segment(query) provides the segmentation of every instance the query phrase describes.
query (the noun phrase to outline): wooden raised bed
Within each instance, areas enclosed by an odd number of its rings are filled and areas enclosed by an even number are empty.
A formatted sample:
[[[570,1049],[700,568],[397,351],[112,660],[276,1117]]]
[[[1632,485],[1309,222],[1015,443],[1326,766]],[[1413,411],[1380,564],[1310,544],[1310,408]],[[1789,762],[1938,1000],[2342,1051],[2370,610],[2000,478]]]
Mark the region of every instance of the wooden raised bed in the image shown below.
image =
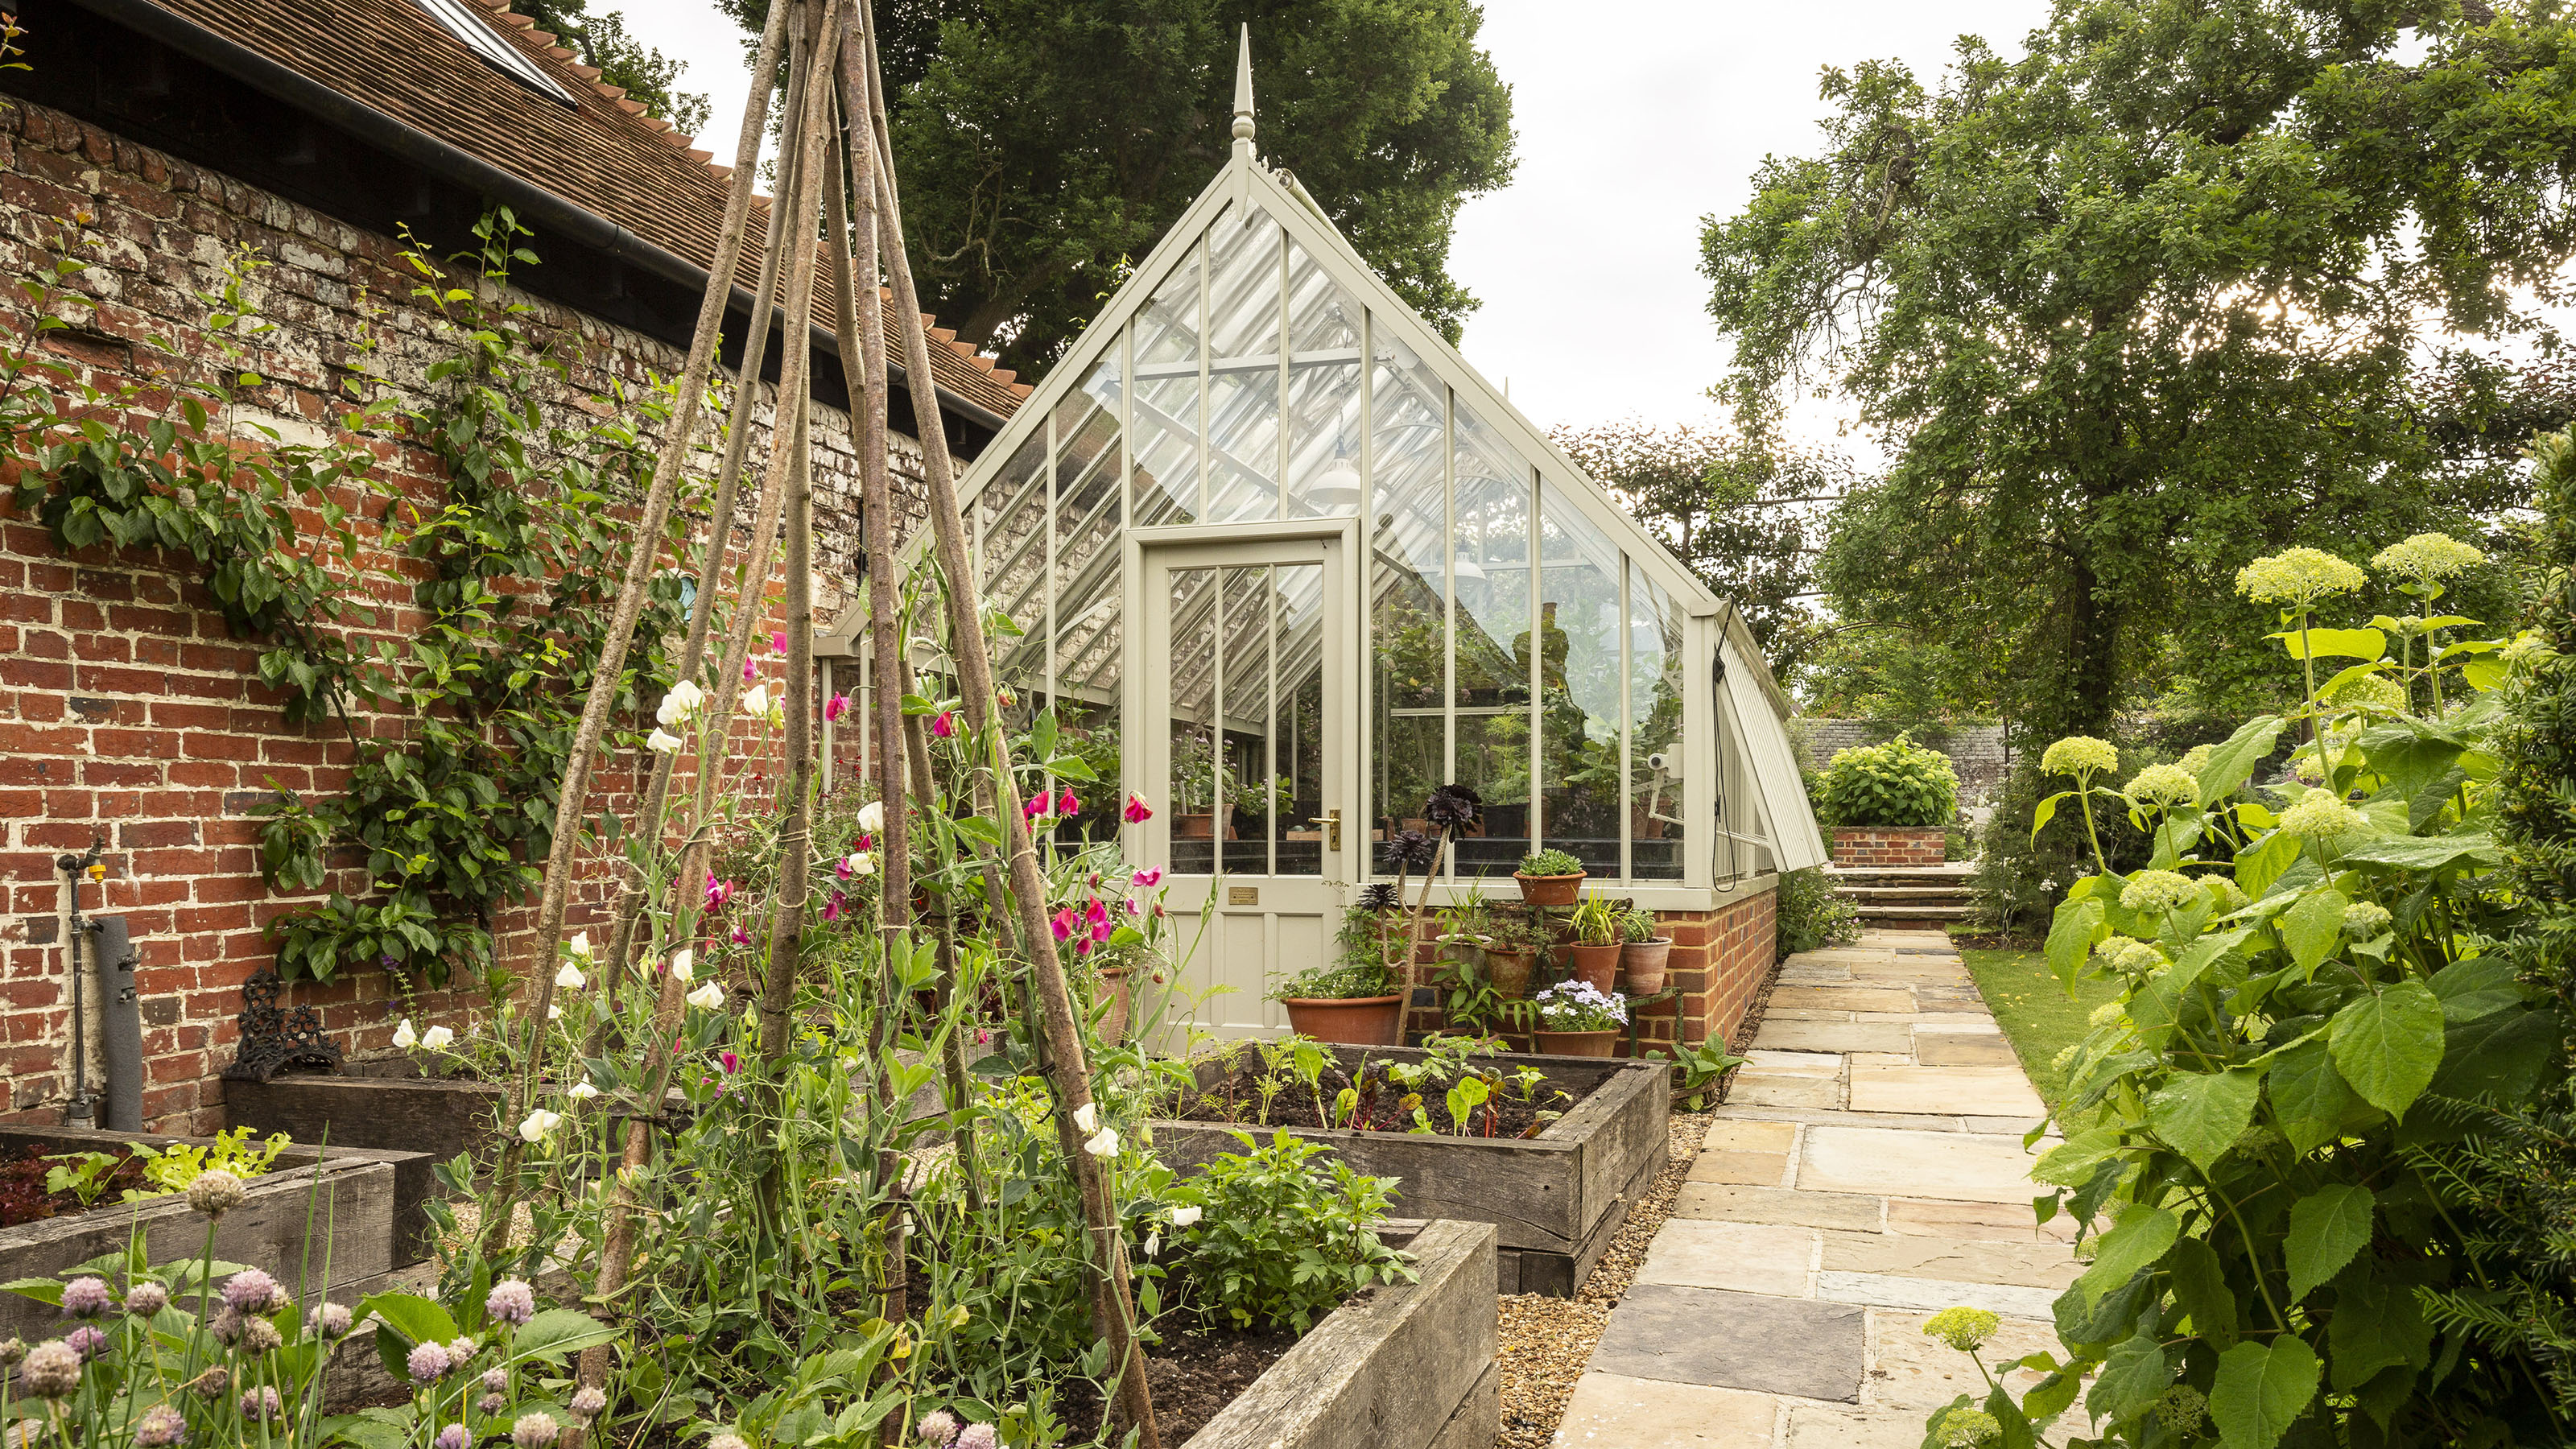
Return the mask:
[[[1195,1449],[1487,1449],[1496,1442],[1500,1427],[1494,1227],[1484,1222],[1388,1223],[1380,1235],[1413,1254],[1419,1282],[1377,1289],[1364,1303],[1336,1310],[1321,1321],[1189,1441]]]
[[[1533,1140],[1504,1140],[1317,1128],[1276,1122],[1273,1127],[1156,1119],[1150,1124],[1157,1156],[1177,1170],[1199,1166],[1241,1148],[1233,1129],[1263,1137],[1278,1129],[1332,1148],[1357,1172],[1401,1179],[1396,1207],[1409,1216],[1493,1223],[1499,1232],[1496,1260],[1499,1292],[1572,1296],[1668,1158],[1669,1068],[1666,1063],[1517,1054],[1492,1059],[1500,1067],[1537,1066],[1551,1085],[1578,1098],[1575,1105]],[[1335,1047],[1345,1071],[1369,1061],[1416,1061],[1427,1055],[1418,1049]],[[1222,1081],[1223,1065],[1212,1058],[1196,1068],[1202,1087]]]
[[[398,1155],[395,1211],[406,1227],[407,1262],[427,1252],[425,1203],[438,1192],[434,1165],[467,1153],[481,1167],[497,1156],[502,1085],[478,1080],[423,1078],[407,1058],[348,1062],[346,1075],[284,1074],[266,1082],[225,1078],[227,1121],[234,1127],[248,1126],[261,1135],[284,1131],[296,1142],[317,1142]]]
[[[414,1259],[398,1222],[396,1183],[400,1154],[331,1147],[326,1152],[300,1144],[285,1148],[267,1173],[248,1181],[245,1201],[221,1220],[213,1240],[216,1258],[265,1269],[306,1298],[305,1277],[326,1285],[329,1298],[349,1304],[385,1285],[392,1271]],[[59,1276],[81,1263],[126,1248],[134,1231],[141,1231],[152,1264],[195,1258],[206,1248],[206,1219],[189,1208],[182,1194],[132,1202],[103,1202],[90,1210],[0,1229],[0,1281]],[[114,1152],[135,1141],[155,1146],[206,1141],[147,1134],[50,1128],[0,1127],[0,1151],[15,1156],[30,1144],[49,1154],[82,1151]],[[54,1337],[64,1326],[53,1308],[15,1295],[0,1295],[0,1337]]]

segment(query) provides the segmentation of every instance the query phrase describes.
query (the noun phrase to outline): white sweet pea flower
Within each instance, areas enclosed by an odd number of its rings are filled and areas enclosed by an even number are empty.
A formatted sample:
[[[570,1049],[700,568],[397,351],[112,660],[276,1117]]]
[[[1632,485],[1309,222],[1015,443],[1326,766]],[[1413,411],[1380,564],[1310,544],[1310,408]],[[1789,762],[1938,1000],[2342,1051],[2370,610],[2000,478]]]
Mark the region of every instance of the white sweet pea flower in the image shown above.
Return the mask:
[[[408,1050],[415,1046],[419,1039],[411,1020],[406,1017],[400,1021],[392,1039],[393,1045],[399,1049]]]
[[[1086,1152],[1096,1158],[1109,1158],[1118,1151],[1119,1140],[1114,1128],[1104,1128],[1084,1142],[1083,1147]]]
[[[850,874],[854,876],[867,876],[875,874],[877,867],[872,853],[862,851],[851,854],[845,862]]]
[[[599,1089],[586,1079],[578,1082],[568,1089],[568,1096],[575,1101],[586,1101],[601,1096]]]
[[[1087,1135],[1094,1133],[1098,1130],[1099,1125],[1096,1104],[1087,1102],[1074,1109],[1073,1119],[1080,1131]]]
[[[720,983],[710,979],[684,998],[688,1004],[703,1010],[718,1010],[724,1005],[726,994]]]
[[[559,989],[570,990],[578,990],[586,984],[586,978],[574,960],[567,960],[559,969],[554,978],[554,983]]]
[[[704,692],[694,681],[682,680],[675,683],[658,708],[656,716],[658,723],[665,727],[674,726],[694,718],[704,706]]]
[[[445,1048],[454,1040],[455,1034],[452,1029],[444,1025],[435,1025],[420,1035],[420,1045],[426,1049],[437,1050]]]
[[[517,1131],[524,1141],[531,1144],[538,1143],[554,1131],[562,1119],[560,1114],[546,1109],[535,1109],[518,1126]]]
[[[739,705],[740,713],[747,718],[758,719],[766,716],[769,711],[769,697],[766,683],[755,685],[740,698]]]
[[[885,813],[883,801],[869,801],[858,811],[857,822],[859,829],[870,834],[880,833],[884,827]]]
[[[549,1004],[547,1020],[552,1021],[561,1019],[563,1009],[561,1004]]]
[[[670,958],[669,969],[672,978],[684,984],[694,980],[694,948],[682,948]]]
[[[1160,1241],[1159,1231],[1150,1231],[1144,1241],[1143,1248],[1145,1256],[1150,1259],[1158,1256]]]
[[[648,735],[646,742],[649,749],[659,754],[675,754],[683,748],[684,742],[678,737],[658,727]]]
[[[1171,1223],[1176,1229],[1191,1226],[1200,1220],[1203,1215],[1203,1209],[1196,1205],[1176,1206],[1171,1212]]]
[[[572,957],[581,960],[590,960],[593,955],[593,949],[585,930],[574,935],[568,943],[568,948]]]

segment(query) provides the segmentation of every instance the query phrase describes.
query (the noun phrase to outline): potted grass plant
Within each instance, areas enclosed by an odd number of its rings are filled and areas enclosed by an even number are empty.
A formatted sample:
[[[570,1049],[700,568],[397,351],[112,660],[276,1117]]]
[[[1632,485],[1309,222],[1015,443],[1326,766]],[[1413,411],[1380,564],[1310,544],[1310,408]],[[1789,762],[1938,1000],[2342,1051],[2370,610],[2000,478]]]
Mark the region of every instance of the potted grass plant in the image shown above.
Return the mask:
[[[1553,848],[1525,855],[1520,861],[1515,876],[1524,904],[1531,906],[1561,907],[1576,904],[1586,872],[1579,859],[1567,851]]]
[[[1662,932],[1652,911],[1631,908],[1620,917],[1622,945],[1619,961],[1624,977],[1624,990],[1631,998],[1654,995],[1664,990],[1672,940]]]
[[[1605,993],[1613,991],[1624,948],[1623,911],[1598,894],[1579,899],[1567,922],[1571,939],[1567,947],[1572,975]]]
[[[1580,979],[1570,979],[1545,989],[1533,1001],[1539,1022],[1534,1033],[1538,1053],[1588,1057],[1614,1056],[1618,1035],[1627,1023],[1626,1000],[1619,993],[1603,991]]]

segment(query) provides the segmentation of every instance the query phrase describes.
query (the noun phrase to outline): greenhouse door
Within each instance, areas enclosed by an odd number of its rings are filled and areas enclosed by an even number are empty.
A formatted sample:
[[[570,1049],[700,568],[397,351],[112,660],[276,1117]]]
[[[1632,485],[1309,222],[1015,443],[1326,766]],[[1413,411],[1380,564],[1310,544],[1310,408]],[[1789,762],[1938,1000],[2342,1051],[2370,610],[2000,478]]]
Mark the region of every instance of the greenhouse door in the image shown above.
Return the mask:
[[[1146,828],[1146,860],[1166,861],[1174,879],[1168,906],[1179,917],[1175,953],[1195,947],[1180,977],[1198,1027],[1228,1037],[1284,1033],[1285,1011],[1267,998],[1273,982],[1331,959],[1352,849],[1365,847],[1352,816],[1350,638],[1342,540],[1336,537],[1149,545],[1143,548],[1141,650],[1129,717],[1144,746],[1137,765],[1156,814]],[[1194,917],[1214,895],[1203,936]]]

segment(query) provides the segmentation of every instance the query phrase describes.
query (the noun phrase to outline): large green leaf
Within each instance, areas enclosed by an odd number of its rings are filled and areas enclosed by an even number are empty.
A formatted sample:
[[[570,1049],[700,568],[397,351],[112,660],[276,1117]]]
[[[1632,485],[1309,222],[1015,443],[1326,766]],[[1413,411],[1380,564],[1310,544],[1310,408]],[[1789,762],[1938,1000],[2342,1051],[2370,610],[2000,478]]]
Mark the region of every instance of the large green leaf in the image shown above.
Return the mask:
[[[538,1313],[512,1337],[511,1346],[514,1361],[535,1358],[555,1358],[616,1339],[619,1331],[576,1310],[554,1307]]]
[[[2158,1263],[2179,1237],[2180,1220],[2172,1211],[2133,1202],[2122,1209],[2113,1227],[2098,1239],[2096,1259],[2078,1281],[2088,1304],[2097,1303],[2104,1294],[2127,1283],[2135,1274]]]
[[[2376,1277],[2365,1262],[2345,1272],[2336,1282],[2336,1295],[2327,1338],[2333,1389],[2349,1393],[2388,1367],[2405,1365],[2420,1369],[2429,1363],[2432,1334],[2410,1287]]]
[[[2104,922],[2104,904],[2098,899],[2087,898],[2064,901],[2055,910],[2046,946],[2046,958],[2050,968],[2071,993],[2080,970]]]
[[[2465,741],[2453,739],[2410,721],[2378,726],[2364,732],[2358,742],[2372,770],[2384,777],[2400,796],[2411,799],[2427,784],[2444,777],[2467,747]]]
[[[2234,1343],[2239,1335],[2238,1299],[2215,1252],[2203,1238],[2185,1236],[2177,1242],[2164,1263],[2177,1309],[2189,1317],[2194,1331],[2221,1351]]]
[[[2317,1393],[2321,1367],[2312,1349],[2302,1339],[2284,1334],[2267,1344],[2244,1340],[2221,1354],[2207,1409],[2220,1431],[2225,1449],[2273,1449]]]
[[[2206,1175],[2250,1124],[2259,1091],[2259,1071],[2241,1068],[2215,1073],[2177,1073],[2168,1084],[2151,1095],[2147,1103],[2148,1124]]]
[[[2114,1347],[2085,1401],[2097,1424],[2128,1423],[2152,1408],[2173,1382],[2173,1367],[2155,1334],[2143,1331]]]
[[[2296,1303],[2317,1286],[2334,1277],[2369,1242],[2376,1197],[2369,1188],[2358,1183],[2330,1185],[2299,1199],[2291,1208],[2285,1251],[2290,1280],[2290,1302]]]
[[[2342,864],[2373,864],[2391,866],[2411,871],[2432,871],[2463,861],[2495,865],[2502,860],[2492,835],[2483,831],[2466,831],[2434,838],[2392,835],[2372,839],[2341,853]]]
[[[2429,978],[2429,987],[2441,1001],[2445,1019],[2453,1023],[2471,1021],[2518,1004],[2527,996],[2512,966],[2499,957],[2473,957],[2454,962]]]
[[[2371,1112],[2334,1068],[2326,1041],[2320,1038],[2289,1048],[2273,1058],[2266,1080],[2281,1130],[2294,1149],[2303,1155],[2338,1139],[2356,1119]]]
[[[2125,1134],[2116,1128],[2098,1128],[2079,1133],[2042,1155],[2034,1166],[2031,1175],[2035,1181],[2070,1187],[2080,1186],[2089,1180],[2096,1166],[2119,1150],[2125,1143]]]
[[[2238,885],[2247,895],[2258,899],[2266,895],[2291,867],[2302,859],[2300,838],[2276,829],[2255,842],[2235,857],[2233,869]]]
[[[2431,1080],[2443,1057],[2443,1024],[2441,1003],[2421,981],[2405,980],[2346,1004],[2333,1018],[2328,1037],[2330,1055],[2338,1071],[2365,1101],[2399,1119]]]
[[[2386,636],[2379,630],[2370,628],[2352,629],[2311,628],[2305,631],[2292,630],[2269,636],[2281,640],[2291,659],[2337,657],[2376,661],[2386,653]]]
[[[417,1294],[389,1292],[366,1296],[357,1307],[361,1321],[372,1314],[405,1340],[405,1349],[427,1341],[445,1342],[460,1336],[461,1330],[446,1308],[434,1300]]]
[[[2302,973],[2312,971],[2332,953],[2341,940],[2343,914],[2350,901],[2332,887],[2304,894],[2279,919],[2278,926],[2285,946]]]
[[[2198,774],[2202,802],[2212,806],[2238,791],[2273,749],[2286,722],[2275,716],[2259,716],[2239,728],[2229,739],[2214,749]]]
[[[2486,1099],[2508,1104],[2526,1101],[2539,1084],[2543,1070],[2553,1061],[2562,1021],[2554,1009],[2501,1011],[2451,1025],[2445,1033],[2444,1060],[2431,1088],[2441,1096],[2465,1099]]]

